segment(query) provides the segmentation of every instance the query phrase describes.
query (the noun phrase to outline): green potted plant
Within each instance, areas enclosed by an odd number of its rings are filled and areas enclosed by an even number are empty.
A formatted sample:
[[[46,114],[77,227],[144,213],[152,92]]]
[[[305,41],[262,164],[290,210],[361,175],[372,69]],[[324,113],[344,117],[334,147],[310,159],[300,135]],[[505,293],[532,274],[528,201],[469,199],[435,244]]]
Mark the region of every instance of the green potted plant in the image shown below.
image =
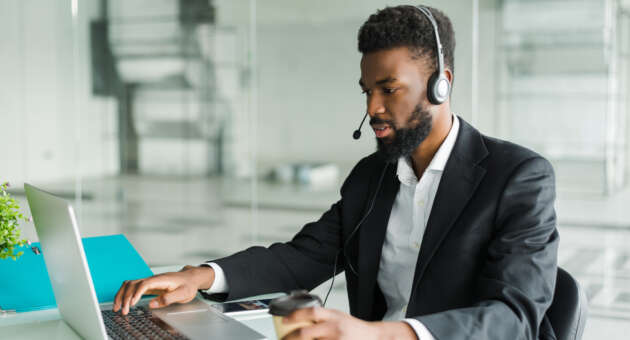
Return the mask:
[[[11,258],[15,260],[23,254],[23,251],[15,252],[18,247],[26,245],[27,243],[26,239],[21,239],[19,225],[20,221],[30,221],[30,218],[25,218],[19,211],[19,204],[6,191],[10,183],[6,182],[0,185],[0,260],[3,259]]]

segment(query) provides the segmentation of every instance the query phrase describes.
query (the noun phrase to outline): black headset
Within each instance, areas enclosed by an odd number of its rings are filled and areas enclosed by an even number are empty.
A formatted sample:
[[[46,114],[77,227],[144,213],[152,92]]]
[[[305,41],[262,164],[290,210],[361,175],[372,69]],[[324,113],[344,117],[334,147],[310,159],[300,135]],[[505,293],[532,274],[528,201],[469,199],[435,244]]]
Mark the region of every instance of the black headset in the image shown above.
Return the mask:
[[[430,103],[436,105],[444,103],[449,97],[451,89],[451,85],[444,71],[444,63],[443,48],[440,40],[437,22],[428,8],[423,6],[415,6],[430,22],[432,26],[436,41],[437,70],[432,74],[428,81],[427,88],[427,96]],[[360,138],[361,134],[361,127],[367,116],[367,111],[362,120],[358,129],[353,132],[353,138],[356,140]]]

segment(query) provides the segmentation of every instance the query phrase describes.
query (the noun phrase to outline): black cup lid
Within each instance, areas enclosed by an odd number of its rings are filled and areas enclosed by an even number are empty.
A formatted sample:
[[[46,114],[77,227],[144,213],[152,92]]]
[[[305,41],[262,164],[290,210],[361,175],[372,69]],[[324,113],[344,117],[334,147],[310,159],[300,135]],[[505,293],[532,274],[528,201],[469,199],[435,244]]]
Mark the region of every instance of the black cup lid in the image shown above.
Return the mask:
[[[274,299],[269,303],[269,313],[278,316],[286,316],[298,309],[320,306],[322,306],[321,300],[318,296],[311,294],[304,290],[297,290],[291,292],[289,295]]]

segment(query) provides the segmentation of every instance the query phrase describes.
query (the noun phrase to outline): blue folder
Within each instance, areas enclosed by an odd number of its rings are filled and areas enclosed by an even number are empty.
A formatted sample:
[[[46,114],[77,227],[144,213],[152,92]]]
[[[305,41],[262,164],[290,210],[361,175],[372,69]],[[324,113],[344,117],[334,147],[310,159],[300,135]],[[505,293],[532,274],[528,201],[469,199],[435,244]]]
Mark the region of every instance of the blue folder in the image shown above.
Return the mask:
[[[116,293],[124,280],[132,280],[154,275],[145,262],[122,233],[117,235],[83,238],[82,240],[85,253],[99,303],[113,301]],[[36,254],[31,247],[40,248],[39,243],[33,243],[28,247],[23,247],[19,250],[24,251],[23,255],[15,261],[11,259],[0,260],[0,309],[7,311],[12,310],[19,312],[56,308],[56,303],[42,253]]]

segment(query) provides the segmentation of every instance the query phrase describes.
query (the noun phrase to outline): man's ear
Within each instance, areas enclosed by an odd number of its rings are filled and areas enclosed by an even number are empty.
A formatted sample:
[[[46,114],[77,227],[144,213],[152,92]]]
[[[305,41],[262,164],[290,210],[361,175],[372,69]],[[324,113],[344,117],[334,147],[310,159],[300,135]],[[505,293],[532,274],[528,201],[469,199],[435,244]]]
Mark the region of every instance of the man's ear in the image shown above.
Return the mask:
[[[446,77],[451,85],[452,87],[453,81],[453,77],[454,77],[453,73],[449,68],[445,68],[444,71],[444,73]]]

